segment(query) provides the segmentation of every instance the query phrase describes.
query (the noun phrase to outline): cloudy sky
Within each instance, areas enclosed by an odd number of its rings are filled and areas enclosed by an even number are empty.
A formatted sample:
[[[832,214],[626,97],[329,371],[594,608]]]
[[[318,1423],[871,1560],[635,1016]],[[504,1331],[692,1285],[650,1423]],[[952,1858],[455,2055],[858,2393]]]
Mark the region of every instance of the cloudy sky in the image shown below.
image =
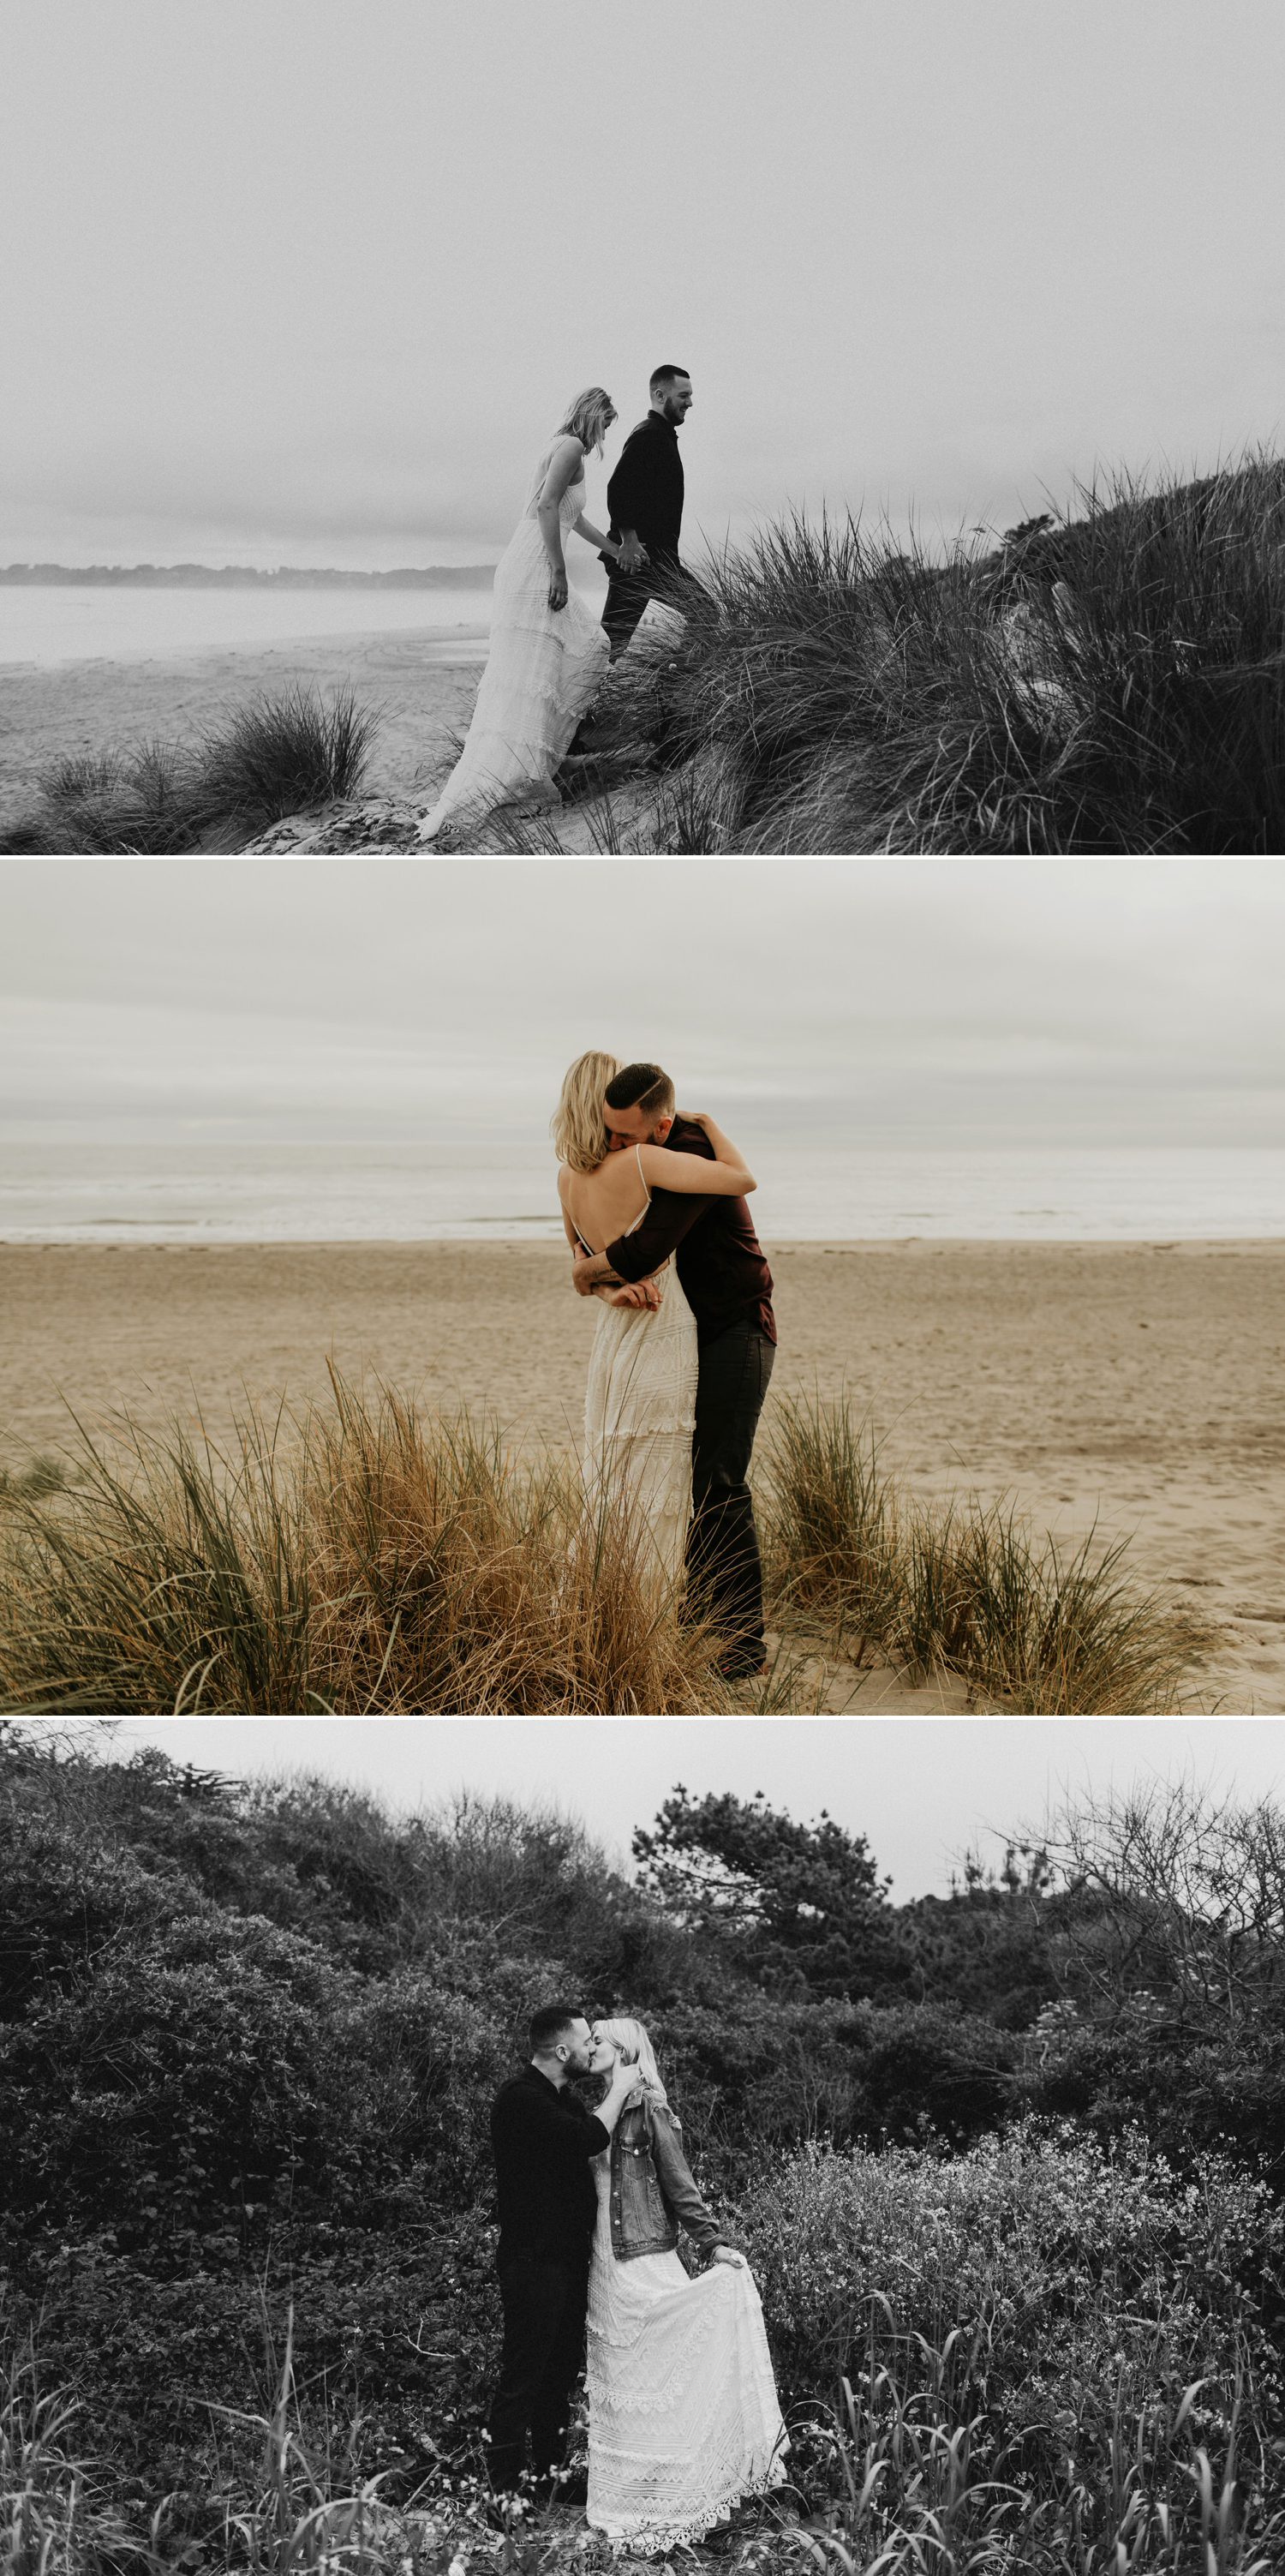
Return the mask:
[[[0,287],[7,384],[0,560],[200,557],[359,563],[479,559],[507,538],[534,455],[573,389],[605,381],[627,425],[644,410],[650,367],[671,359],[692,369],[698,401],[685,433],[690,529],[716,539],[787,503],[917,513],[926,531],[1008,523],[1103,468],[1203,467],[1281,427],[1285,272],[1279,217],[1279,103],[1285,92],[1285,13],[1277,0],[712,0],[575,8],[566,0],[0,0],[5,76],[0,113],[0,195],[9,250]]]
[[[864,1832],[883,1872],[892,1874],[894,1901],[946,1890],[970,1848],[990,1867],[1001,1864],[1005,1837],[1039,1836],[1064,1800],[1178,1777],[1247,1803],[1282,1793],[1280,1729],[1264,1719],[915,1720],[232,1720],[126,1721],[105,1738],[123,1759],[144,1743],[232,1776],[310,1768],[361,1785],[403,1811],[437,1803],[461,1787],[530,1804],[550,1802],[579,1817],[615,1858],[627,1862],[633,1827],[650,1824],[675,1784],[751,1798],[760,1787],[771,1804],[801,1819],[826,1809],[850,1832]]]
[[[1285,948],[1285,866],[1275,861],[356,861],[8,861],[0,871],[0,1116],[15,1122],[99,1115],[255,1120],[280,1132],[397,1133],[439,1120],[458,1133],[501,1127],[541,1140],[566,1062],[589,1045],[667,1064],[691,1107],[752,1107],[755,1133],[816,1120],[851,1144],[1285,1145],[1285,1048],[1279,993]]]

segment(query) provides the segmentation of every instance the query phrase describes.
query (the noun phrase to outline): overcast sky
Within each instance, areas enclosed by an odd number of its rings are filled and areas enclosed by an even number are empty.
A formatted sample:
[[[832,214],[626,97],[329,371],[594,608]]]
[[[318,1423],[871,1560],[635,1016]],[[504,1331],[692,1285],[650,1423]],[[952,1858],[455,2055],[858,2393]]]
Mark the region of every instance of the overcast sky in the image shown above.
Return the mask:
[[[541,1137],[566,1064],[586,1046],[665,1063],[692,1107],[754,1103],[755,1121],[837,1121],[848,1142],[1285,1145],[1285,865],[1275,861],[354,861],[7,861],[0,871],[0,1118],[73,1116],[92,1090],[99,1108],[385,1133],[443,1117],[460,1126],[518,1125]]]
[[[892,1873],[894,1902],[946,1889],[971,1847],[991,1866],[1002,1863],[1004,1838],[1040,1832],[1067,1795],[1106,1794],[1152,1778],[1186,1778],[1216,1794],[1252,1800],[1282,1793],[1281,1729],[1265,1720],[1106,1719],[652,1720],[137,1720],[112,1730],[118,1759],[150,1741],[174,1757],[234,1775],[311,1768],[366,1787],[403,1811],[434,1804],[460,1787],[529,1804],[548,1802],[580,1817],[614,1857],[627,1861],[633,1828],[651,1824],[663,1800],[680,1781],[695,1795],[728,1790],[749,1799],[761,1788],[768,1802],[802,1820],[827,1810],[850,1832],[864,1832],[883,1873]]]
[[[690,540],[794,503],[918,513],[927,530],[1009,522],[1102,468],[1204,467],[1281,427],[1285,294],[1278,186],[1285,19],[1279,0],[655,0],[645,8],[538,0],[1,0],[0,196],[8,251],[0,287],[7,384],[0,559],[200,556],[357,562],[476,558],[508,537],[538,447],[577,387],[605,381],[623,416],[611,449],[645,408],[648,371],[667,359],[691,368],[697,403],[684,433]]]

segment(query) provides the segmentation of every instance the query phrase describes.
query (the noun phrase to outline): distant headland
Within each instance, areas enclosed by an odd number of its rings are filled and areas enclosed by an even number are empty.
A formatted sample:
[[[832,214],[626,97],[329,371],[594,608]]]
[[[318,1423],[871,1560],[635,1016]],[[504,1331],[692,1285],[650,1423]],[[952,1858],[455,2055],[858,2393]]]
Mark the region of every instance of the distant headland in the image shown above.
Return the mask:
[[[212,566],[194,563],[168,565],[140,564],[131,566],[101,565],[75,567],[43,563],[0,566],[0,584],[16,586],[114,586],[200,588],[411,590],[418,589],[489,587],[493,581],[494,565],[409,567],[383,571],[356,571],[333,568],[314,569],[284,565],[269,571],[239,565]]]

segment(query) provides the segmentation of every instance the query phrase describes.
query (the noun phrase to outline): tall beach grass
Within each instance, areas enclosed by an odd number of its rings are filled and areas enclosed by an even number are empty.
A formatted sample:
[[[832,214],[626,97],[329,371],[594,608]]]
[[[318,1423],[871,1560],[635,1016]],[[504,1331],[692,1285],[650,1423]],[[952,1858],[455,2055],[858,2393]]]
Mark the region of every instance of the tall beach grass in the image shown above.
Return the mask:
[[[1163,1713],[1177,1707],[1185,1669],[1208,1638],[1190,1616],[1139,1584],[1126,1567],[1127,1540],[1099,1541],[1095,1530],[1071,1542],[1036,1530],[1011,1500],[916,1499],[884,1464],[870,1417],[857,1421],[844,1398],[786,1400],[774,1407],[763,1441],[761,1509],[777,1618],[818,1620],[860,1660],[874,1651],[924,1678],[941,1671],[963,1674],[977,1691],[1017,1714]]]
[[[656,1565],[648,1531],[625,1493],[586,1495],[574,1462],[559,1453],[523,1454],[493,1422],[423,1412],[395,1388],[358,1391],[332,1372],[332,1399],[301,1418],[246,1402],[226,1443],[176,1416],[159,1434],[120,1416],[106,1440],[80,1428],[72,1455],[0,1488],[0,1711],[11,1713],[718,1713],[746,1706],[715,1673],[719,1640]],[[1027,1713],[1123,1713],[1173,1710],[1204,1633],[1129,1575],[1125,1543],[1039,1536],[1011,1502],[917,1500],[883,1464],[872,1430],[843,1401],[780,1397],[761,1436],[758,1493],[771,1619],[785,1641],[755,1703],[766,1715],[813,1703],[826,1685],[806,1678],[797,1637],[821,1629],[841,1654],[903,1666],[914,1681],[956,1672],[986,1701]]]
[[[626,1496],[586,1496],[570,1461],[522,1458],[493,1423],[419,1413],[411,1399],[383,1386],[366,1396],[333,1374],[333,1401],[297,1421],[247,1403],[224,1446],[177,1417],[158,1435],[122,1416],[108,1444],[81,1430],[76,1485],[54,1499],[15,1488],[0,1526],[0,1705],[11,1713],[558,1713],[719,1712],[733,1705],[712,1669],[718,1642],[704,1625],[686,1622]]]
[[[605,763],[629,747],[661,776],[657,840],[725,852],[1278,853],[1285,848],[1285,462],[1262,452],[1195,484],[1171,477],[1150,487],[1121,473],[1078,495],[1074,514],[1027,523],[996,547],[972,539],[937,559],[915,538],[904,545],[852,518],[783,516],[701,567],[701,591],[683,593],[686,627],[640,643],[612,677],[594,729]]]

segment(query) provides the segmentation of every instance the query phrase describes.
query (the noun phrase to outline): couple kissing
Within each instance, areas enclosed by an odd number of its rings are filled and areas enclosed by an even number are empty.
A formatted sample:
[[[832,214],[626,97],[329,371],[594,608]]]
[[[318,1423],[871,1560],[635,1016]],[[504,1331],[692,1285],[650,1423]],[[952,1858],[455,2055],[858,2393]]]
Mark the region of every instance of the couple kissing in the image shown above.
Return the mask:
[[[589,2022],[576,2005],[553,2003],[531,2017],[529,2063],[501,2088],[490,2115],[500,2227],[496,2258],[504,2317],[503,2355],[489,2420],[488,2473],[496,2497],[512,2500],[526,2482],[528,2435],[537,2500],[584,2501],[589,2526],[639,2555],[654,2556],[706,2538],[745,2496],[782,2484],[786,2443],[757,2288],[744,2257],[729,2241],[696,2188],[646,2028],[630,2016]],[[585,2359],[589,2430],[588,2485],[578,2493],[564,2470],[574,2385]],[[680,2226],[706,2267],[690,2275],[677,2253]],[[574,2086],[590,2076],[602,2080],[602,2095],[592,2112]]]

